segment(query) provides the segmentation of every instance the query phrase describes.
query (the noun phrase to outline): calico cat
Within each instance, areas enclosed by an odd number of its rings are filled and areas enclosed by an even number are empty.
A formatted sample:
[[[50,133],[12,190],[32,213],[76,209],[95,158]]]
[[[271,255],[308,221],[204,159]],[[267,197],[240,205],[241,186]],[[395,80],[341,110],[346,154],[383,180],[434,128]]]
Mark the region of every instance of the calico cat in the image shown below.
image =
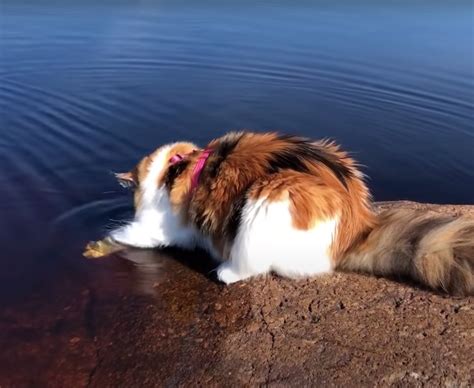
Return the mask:
[[[146,248],[173,246],[186,248],[203,247],[216,259],[222,262],[217,269],[217,279],[227,284],[270,272],[291,278],[308,277],[337,270],[358,271],[384,276],[407,277],[433,289],[440,289],[452,294],[474,295],[474,219],[430,215],[422,212],[395,210],[376,215],[372,208],[370,193],[354,160],[334,143],[272,133],[233,132],[212,141],[203,149],[186,142],[164,145],[146,157],[130,172],[116,175],[122,185],[134,187],[135,218],[132,222],[114,231],[102,241],[88,244],[84,256],[99,257],[127,246]]]

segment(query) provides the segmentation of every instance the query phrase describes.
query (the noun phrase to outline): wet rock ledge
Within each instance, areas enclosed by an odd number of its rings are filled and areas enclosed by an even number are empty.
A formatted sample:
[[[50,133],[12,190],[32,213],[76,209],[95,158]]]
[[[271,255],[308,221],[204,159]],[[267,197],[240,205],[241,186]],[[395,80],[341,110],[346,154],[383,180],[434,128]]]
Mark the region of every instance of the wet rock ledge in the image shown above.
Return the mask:
[[[474,298],[450,297],[392,281],[353,274],[338,274],[309,280],[291,281],[272,276],[226,287],[213,281],[212,267],[203,253],[169,252],[135,252],[133,264],[115,256],[100,262],[82,262],[80,274],[67,274],[50,287],[0,311],[0,387],[40,386],[59,387],[158,386],[310,386],[474,386]],[[426,205],[408,202],[378,203],[379,208],[396,207],[422,208],[429,211],[456,214],[474,214],[474,206]]]

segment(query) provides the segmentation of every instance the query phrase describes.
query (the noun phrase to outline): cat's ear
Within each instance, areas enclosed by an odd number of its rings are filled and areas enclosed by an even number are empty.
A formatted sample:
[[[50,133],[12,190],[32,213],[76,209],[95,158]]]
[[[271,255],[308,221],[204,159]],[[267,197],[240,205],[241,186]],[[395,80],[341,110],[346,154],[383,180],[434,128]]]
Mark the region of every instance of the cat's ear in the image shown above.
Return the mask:
[[[196,149],[192,149],[192,150],[186,153],[177,153],[171,156],[168,161],[169,165],[173,165],[182,161],[183,160],[184,160],[197,151]]]
[[[136,187],[137,185],[136,178],[135,180],[134,174],[131,173],[133,172],[127,172],[123,173],[116,173],[115,176],[121,186],[127,188]]]
[[[170,157],[168,163],[171,165],[173,165],[183,160],[184,158],[185,157],[181,154],[178,153]]]

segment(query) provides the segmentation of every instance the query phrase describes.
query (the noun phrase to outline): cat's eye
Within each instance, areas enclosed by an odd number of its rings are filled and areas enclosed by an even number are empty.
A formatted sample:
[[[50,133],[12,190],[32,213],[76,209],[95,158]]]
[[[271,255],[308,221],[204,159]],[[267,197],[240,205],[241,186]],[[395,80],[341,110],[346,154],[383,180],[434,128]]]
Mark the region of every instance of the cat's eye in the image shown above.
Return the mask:
[[[132,189],[132,190],[136,188],[136,186],[135,182],[133,182],[125,180],[121,180],[119,179],[118,181],[121,186],[128,189]]]
[[[137,187],[137,183],[132,173],[131,172],[128,172],[124,173],[116,173],[115,176],[120,185],[125,188],[134,189]]]

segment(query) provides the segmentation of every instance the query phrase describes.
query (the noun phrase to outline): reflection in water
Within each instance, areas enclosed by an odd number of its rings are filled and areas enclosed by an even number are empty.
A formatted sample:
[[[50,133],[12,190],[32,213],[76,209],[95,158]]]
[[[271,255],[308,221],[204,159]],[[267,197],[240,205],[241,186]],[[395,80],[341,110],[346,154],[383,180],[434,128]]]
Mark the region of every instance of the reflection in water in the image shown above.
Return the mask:
[[[181,282],[185,281],[190,271],[196,272],[198,277],[203,279],[199,283],[202,287],[204,278],[216,283],[215,276],[213,276],[214,268],[218,265],[205,252],[200,250],[195,252],[185,251],[179,249],[151,250],[128,249],[116,255],[122,258],[133,265],[129,269],[134,291],[139,294],[159,296],[157,292],[164,283]]]
[[[130,200],[115,183],[110,172],[128,169],[145,153],[162,143],[185,138],[201,144],[229,129],[281,130],[316,137],[335,137],[365,165],[377,200],[406,198],[434,202],[471,203],[474,177],[473,79],[472,4],[460,2],[455,6],[426,2],[381,5],[375,2],[352,4],[278,2],[274,4],[230,2],[212,4],[191,2],[125,3],[3,1],[2,9],[0,65],[1,153],[0,193],[2,198],[0,228],[2,248],[1,297],[8,300],[37,284],[43,285],[59,276],[88,277],[96,268],[79,257],[85,242],[104,233],[105,229],[130,216]],[[166,272],[157,253],[137,253],[140,289],[150,293],[149,283]]]
[[[133,263],[132,277],[135,290],[138,294],[149,295],[156,295],[156,287],[167,277],[169,277],[169,272],[170,268],[167,268],[164,261],[171,259],[164,254],[157,251],[145,250],[130,250],[120,254],[120,255]]]

